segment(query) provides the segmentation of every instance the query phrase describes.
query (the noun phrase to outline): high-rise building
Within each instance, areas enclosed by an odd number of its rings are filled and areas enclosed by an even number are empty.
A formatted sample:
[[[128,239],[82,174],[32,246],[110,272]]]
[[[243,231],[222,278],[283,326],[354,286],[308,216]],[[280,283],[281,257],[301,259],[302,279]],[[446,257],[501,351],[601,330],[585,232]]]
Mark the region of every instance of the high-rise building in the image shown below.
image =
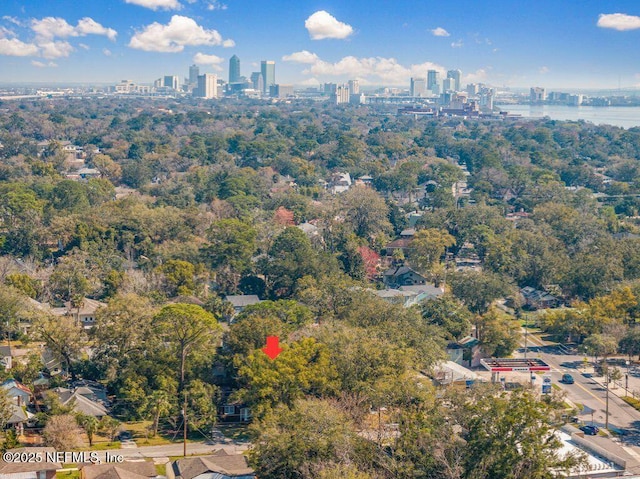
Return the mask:
[[[458,70],[449,70],[447,73],[447,78],[449,79],[453,79],[454,81],[454,86],[453,90],[458,91],[460,91],[461,85],[461,70],[457,69]]]
[[[530,90],[530,101],[534,103],[539,102],[545,101],[547,98],[546,93],[546,89],[541,87],[532,87]]]
[[[431,93],[435,94],[439,94],[440,89],[439,72],[435,70],[428,70],[427,75],[427,88]]]
[[[275,79],[275,61],[261,61],[261,71],[264,83],[263,88],[264,86],[263,90],[266,94],[270,91],[270,87],[276,84]]]
[[[335,93],[331,96],[335,104],[342,104],[350,102],[350,98],[348,85],[343,84],[336,87]]]
[[[410,93],[412,97],[422,97],[426,95],[426,80],[423,78],[418,78],[412,77],[410,85]]]
[[[163,86],[166,87],[171,88],[175,90],[179,90],[180,88],[180,80],[179,76],[165,76]]]
[[[334,83],[324,83],[323,88],[323,90],[324,94],[329,96],[335,94],[338,85]]]
[[[282,99],[294,96],[294,90],[293,85],[285,85],[277,84],[270,87],[270,96],[276,98],[280,98]]]
[[[194,87],[197,86],[198,78],[199,74],[200,75],[198,66],[194,64],[190,66],[189,71],[189,85]]]
[[[455,79],[451,78],[447,78],[443,80],[443,86],[442,88],[443,92],[452,91],[456,91],[455,84]]]
[[[348,88],[350,95],[355,95],[359,94],[360,90],[359,85],[359,81],[357,80],[349,80],[348,84]]]
[[[217,81],[218,83],[217,75],[208,73],[198,76],[198,85],[196,89],[194,89],[194,96],[208,99],[217,97]]]
[[[234,54],[229,61],[229,83],[235,83],[240,81],[241,74],[240,69],[240,59]]]
[[[254,89],[260,91],[264,91],[264,79],[261,72],[253,72],[251,75],[251,81],[253,88]]]

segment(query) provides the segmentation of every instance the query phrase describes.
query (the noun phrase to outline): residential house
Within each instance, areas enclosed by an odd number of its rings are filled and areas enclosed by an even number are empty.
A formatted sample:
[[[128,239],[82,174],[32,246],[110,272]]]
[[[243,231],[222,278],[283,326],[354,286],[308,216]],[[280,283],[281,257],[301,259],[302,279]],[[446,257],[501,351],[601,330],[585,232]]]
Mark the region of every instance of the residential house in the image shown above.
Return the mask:
[[[12,402],[18,406],[25,406],[31,403],[32,394],[30,389],[23,384],[19,382],[12,378],[10,378],[3,382],[0,387],[5,390],[7,396]]]
[[[246,307],[251,305],[260,303],[261,301],[257,295],[226,295],[225,300],[231,303],[234,309],[234,316],[243,311]]]
[[[476,367],[480,365],[480,360],[482,357],[480,346],[478,339],[471,336],[467,336],[457,341],[451,341],[446,347],[446,352],[450,360],[451,361],[459,365],[467,367]]]
[[[8,371],[12,368],[12,354],[10,346],[0,346],[0,366],[4,366],[4,369]]]
[[[520,291],[524,299],[525,303],[529,308],[536,309],[542,309],[555,308],[560,306],[562,302],[559,298],[545,291],[538,290],[532,287],[528,286],[520,289]]]
[[[149,479],[157,477],[158,475],[155,465],[150,461],[141,460],[137,461],[126,461],[118,463],[92,464],[85,464],[79,465],[80,479]]]
[[[407,266],[401,265],[403,266],[393,266],[383,273],[383,281],[385,286],[389,288],[398,288],[402,286],[422,285],[426,285],[426,278]]]
[[[0,461],[0,478],[5,479],[55,479],[57,470],[62,468],[62,464],[55,462],[48,462],[47,452],[49,455],[57,453],[55,449],[51,447],[43,447],[37,448],[33,447],[25,448],[13,449],[7,452],[14,453],[20,453],[39,454],[44,460],[40,462],[34,461],[8,462]]]
[[[82,388],[77,388],[73,391],[67,388],[58,387],[52,390],[58,397],[63,406],[71,406],[74,413],[79,413],[81,414],[95,417],[99,419],[109,414],[106,406],[97,400],[93,400]],[[83,392],[88,395],[82,395]]]
[[[351,177],[349,173],[335,173],[331,178],[328,184],[329,191],[333,194],[337,194],[345,192],[349,190],[352,185],[352,181]]]
[[[95,324],[95,312],[101,307],[107,307],[106,303],[88,298],[84,298],[78,307],[72,306],[70,302],[66,302],[64,308],[53,308],[54,314],[61,315],[67,315],[73,317],[79,325],[86,329],[92,328]]]
[[[386,301],[393,304],[400,304],[406,307],[410,307],[428,300],[442,296],[444,293],[444,288],[435,286],[430,284],[416,285],[401,286],[397,289],[392,288],[388,288],[381,290],[370,290],[373,294]]]
[[[411,237],[402,237],[392,241],[385,246],[386,257],[393,257],[394,252],[398,250],[402,252],[404,256],[407,256],[409,251],[409,245],[412,239]]]
[[[221,449],[208,456],[191,457],[180,459],[172,463],[166,470],[167,479],[255,479],[256,477],[254,470],[248,466],[247,460],[245,456],[241,454],[230,454]]]
[[[235,423],[248,422],[252,419],[250,408],[244,403],[237,401],[233,401],[231,398],[231,390],[227,388],[223,388],[221,392],[221,397],[219,402],[218,413],[219,421],[227,423]]]
[[[24,434],[23,433],[25,425],[28,426],[34,426],[36,421],[35,420],[35,415],[27,410],[26,406],[20,406],[16,404],[11,404],[11,414],[9,418],[6,422],[6,427],[13,427],[18,435]],[[4,477],[0,473],[0,478]]]

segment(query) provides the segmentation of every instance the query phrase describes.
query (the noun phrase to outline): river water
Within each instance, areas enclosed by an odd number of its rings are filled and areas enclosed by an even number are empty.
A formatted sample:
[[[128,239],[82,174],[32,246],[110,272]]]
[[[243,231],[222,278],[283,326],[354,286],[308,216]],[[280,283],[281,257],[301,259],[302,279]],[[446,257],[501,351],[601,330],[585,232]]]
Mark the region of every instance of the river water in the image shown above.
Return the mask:
[[[534,105],[522,104],[506,105],[499,105],[501,110],[524,117],[539,118],[548,117],[554,120],[584,120],[598,125],[603,124],[608,124],[625,128],[640,126],[640,107],[600,107],[584,106],[576,107],[561,105]]]

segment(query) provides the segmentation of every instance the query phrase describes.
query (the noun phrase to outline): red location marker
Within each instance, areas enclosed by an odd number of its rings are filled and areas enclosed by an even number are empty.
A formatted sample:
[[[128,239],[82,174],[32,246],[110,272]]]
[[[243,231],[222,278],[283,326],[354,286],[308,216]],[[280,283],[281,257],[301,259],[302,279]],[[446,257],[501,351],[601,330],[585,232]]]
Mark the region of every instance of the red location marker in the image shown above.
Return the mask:
[[[266,347],[262,348],[262,350],[267,356],[273,360],[282,352],[282,348],[279,347],[279,336],[268,336],[266,339]]]

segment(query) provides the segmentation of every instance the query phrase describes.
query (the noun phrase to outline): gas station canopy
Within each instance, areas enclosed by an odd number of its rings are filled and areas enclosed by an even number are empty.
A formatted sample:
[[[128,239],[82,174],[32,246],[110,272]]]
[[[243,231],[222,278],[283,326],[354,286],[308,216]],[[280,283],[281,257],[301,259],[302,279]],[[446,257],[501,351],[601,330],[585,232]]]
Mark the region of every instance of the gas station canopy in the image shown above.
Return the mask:
[[[488,370],[492,372],[524,372],[547,371],[551,370],[550,366],[540,359],[538,358],[520,358],[516,359],[512,358],[490,358],[485,359],[481,359],[481,364]]]

